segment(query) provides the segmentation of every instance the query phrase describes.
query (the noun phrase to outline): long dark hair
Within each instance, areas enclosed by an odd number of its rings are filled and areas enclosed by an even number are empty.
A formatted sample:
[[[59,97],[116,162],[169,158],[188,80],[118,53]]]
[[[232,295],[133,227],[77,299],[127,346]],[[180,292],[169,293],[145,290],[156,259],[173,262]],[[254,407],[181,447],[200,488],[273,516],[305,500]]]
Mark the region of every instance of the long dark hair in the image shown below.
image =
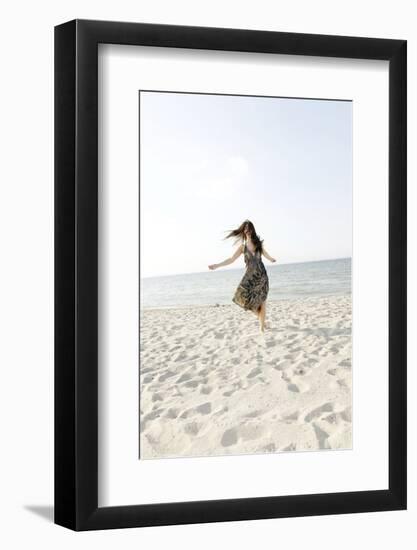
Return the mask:
[[[249,231],[250,238],[255,248],[255,252],[262,252],[262,241],[257,233],[253,224],[250,220],[246,220],[236,229],[232,230],[227,234],[225,238],[235,238],[235,242],[240,240],[245,241],[246,239],[245,231]]]

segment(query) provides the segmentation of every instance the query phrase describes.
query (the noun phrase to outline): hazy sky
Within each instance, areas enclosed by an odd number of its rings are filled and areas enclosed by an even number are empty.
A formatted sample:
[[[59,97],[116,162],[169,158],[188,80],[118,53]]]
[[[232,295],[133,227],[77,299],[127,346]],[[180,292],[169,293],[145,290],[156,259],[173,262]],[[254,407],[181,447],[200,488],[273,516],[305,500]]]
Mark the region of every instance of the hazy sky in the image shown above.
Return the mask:
[[[247,217],[253,222],[269,253],[283,263],[346,257],[352,256],[352,102],[141,92],[140,98],[141,233],[141,273],[143,277],[158,275],[205,271],[208,264],[220,262],[232,254],[234,248],[230,240],[223,240],[226,231],[236,227]],[[231,268],[243,266],[241,257]]]

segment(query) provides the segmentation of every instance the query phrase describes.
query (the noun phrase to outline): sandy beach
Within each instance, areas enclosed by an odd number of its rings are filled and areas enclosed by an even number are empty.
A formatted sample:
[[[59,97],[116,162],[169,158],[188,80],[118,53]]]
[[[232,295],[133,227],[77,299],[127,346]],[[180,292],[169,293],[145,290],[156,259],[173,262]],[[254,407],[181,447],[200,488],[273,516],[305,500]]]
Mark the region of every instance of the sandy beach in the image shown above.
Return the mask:
[[[309,451],[323,449],[350,449],[352,444],[351,405],[351,296],[344,295],[267,302],[267,330],[261,335],[256,317],[233,304],[216,306],[201,306],[172,309],[145,309],[141,315],[140,390],[140,459],[176,457],[229,455],[289,451]]]

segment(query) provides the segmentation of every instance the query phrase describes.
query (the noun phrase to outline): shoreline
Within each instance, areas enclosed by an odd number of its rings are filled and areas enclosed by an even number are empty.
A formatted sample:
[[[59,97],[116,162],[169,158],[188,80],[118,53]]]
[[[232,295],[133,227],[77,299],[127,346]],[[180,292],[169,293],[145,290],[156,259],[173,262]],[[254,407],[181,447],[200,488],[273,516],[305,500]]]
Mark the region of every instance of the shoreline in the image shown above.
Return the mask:
[[[325,293],[318,295],[301,296],[293,297],[288,297],[277,299],[267,299],[267,305],[273,305],[288,301],[296,303],[301,302],[319,300],[324,298],[343,297],[348,297],[352,299],[352,292],[341,292],[339,293]],[[232,305],[239,307],[230,300],[230,303],[200,304],[191,304],[167,306],[140,306],[140,312],[168,310],[179,310],[199,308],[217,308],[228,307]]]

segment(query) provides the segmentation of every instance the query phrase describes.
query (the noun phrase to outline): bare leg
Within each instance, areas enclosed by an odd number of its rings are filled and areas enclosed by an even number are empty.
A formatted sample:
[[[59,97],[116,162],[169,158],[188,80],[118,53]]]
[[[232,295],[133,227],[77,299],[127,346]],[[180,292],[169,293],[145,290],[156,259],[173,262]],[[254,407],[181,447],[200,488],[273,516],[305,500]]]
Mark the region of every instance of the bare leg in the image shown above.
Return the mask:
[[[259,315],[260,329],[263,333],[265,329],[266,305],[266,302],[263,302],[261,306],[260,305]]]

